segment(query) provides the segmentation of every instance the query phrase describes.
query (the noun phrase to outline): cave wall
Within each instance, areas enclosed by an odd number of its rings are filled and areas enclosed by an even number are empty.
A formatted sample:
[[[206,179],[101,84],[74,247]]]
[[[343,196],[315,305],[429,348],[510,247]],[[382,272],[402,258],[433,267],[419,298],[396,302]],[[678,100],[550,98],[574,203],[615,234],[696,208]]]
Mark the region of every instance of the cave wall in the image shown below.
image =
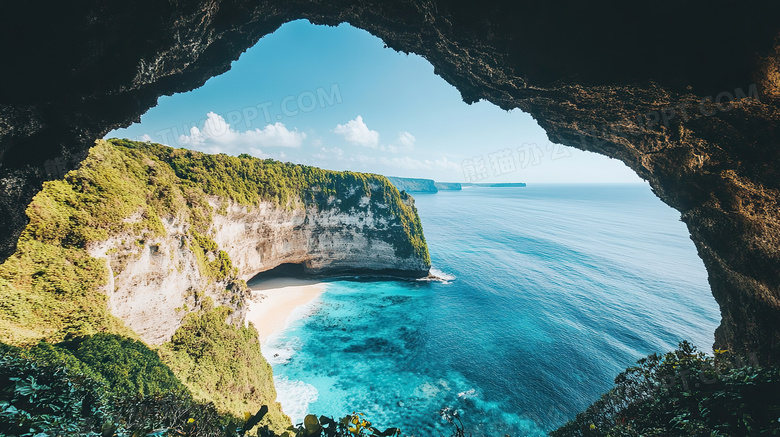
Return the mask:
[[[780,192],[780,151],[775,144],[780,135],[780,51],[776,39],[780,30],[780,3],[703,1],[661,3],[487,0],[482,2],[431,0],[248,1],[244,0],[102,2],[94,0],[70,4],[59,2],[14,3],[0,14],[0,31],[4,40],[0,89],[0,260],[11,254],[26,220],[24,209],[43,182],[77,166],[95,139],[116,128],[129,125],[156,103],[157,97],[198,88],[209,78],[227,71],[242,52],[287,21],[304,18],[321,25],[347,22],[380,37],[393,49],[420,54],[434,65],[436,73],[458,88],[467,104],[484,98],[505,109],[518,108],[531,114],[547,132],[552,141],[620,159],[649,182],[661,200],[680,211],[708,271],[713,294],[721,308],[723,320],[716,333],[716,348],[755,353],[764,362],[777,362],[780,350],[780,228],[777,199]]]

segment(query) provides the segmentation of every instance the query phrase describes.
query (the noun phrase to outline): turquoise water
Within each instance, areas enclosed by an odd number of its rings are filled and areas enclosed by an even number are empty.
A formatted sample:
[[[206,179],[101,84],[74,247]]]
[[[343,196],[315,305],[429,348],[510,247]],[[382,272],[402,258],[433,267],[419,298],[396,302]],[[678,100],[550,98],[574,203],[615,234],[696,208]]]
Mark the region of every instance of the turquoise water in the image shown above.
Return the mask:
[[[458,408],[467,429],[472,435],[540,436],[566,421],[610,388],[614,376],[644,355],[673,349],[680,340],[687,339],[709,351],[720,313],[709,291],[705,271],[678,213],[661,203],[645,185],[542,185],[523,188],[476,188],[415,197],[435,269],[451,279],[445,282],[329,282],[321,298],[297,310],[296,319],[263,350],[273,365],[280,402],[296,422],[307,413],[340,416],[358,410],[379,426],[400,426],[406,433],[421,436],[450,434],[437,412],[444,407]]]

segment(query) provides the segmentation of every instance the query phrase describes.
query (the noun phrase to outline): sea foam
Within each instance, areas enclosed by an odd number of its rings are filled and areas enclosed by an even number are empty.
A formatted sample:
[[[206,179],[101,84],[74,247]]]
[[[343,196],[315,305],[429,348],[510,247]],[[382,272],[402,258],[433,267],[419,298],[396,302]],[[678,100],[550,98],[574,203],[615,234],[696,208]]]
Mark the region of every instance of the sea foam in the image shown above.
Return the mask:
[[[294,424],[301,423],[307,414],[309,405],[318,400],[318,390],[312,385],[299,380],[291,380],[283,376],[275,376],[274,381],[277,393],[277,401],[282,405],[282,409],[291,419]]]

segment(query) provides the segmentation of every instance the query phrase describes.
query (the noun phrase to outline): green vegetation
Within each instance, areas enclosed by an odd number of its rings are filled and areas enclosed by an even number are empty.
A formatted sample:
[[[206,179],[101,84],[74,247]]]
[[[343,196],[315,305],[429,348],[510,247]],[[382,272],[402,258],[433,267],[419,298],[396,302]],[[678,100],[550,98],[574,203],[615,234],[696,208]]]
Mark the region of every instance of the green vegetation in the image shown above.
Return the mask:
[[[283,430],[290,425],[289,419],[282,413],[280,405],[275,402],[276,397],[271,368],[262,355],[256,331],[253,327],[235,327],[226,323],[230,309],[223,307],[211,308],[206,307],[202,312],[189,314],[168,343],[164,344],[160,351],[163,358],[197,399],[212,401],[221,410],[240,414],[257,411],[262,405],[268,405],[270,410],[261,424],[278,431]]]
[[[307,415],[303,423],[296,426],[291,426],[281,434],[277,434],[264,427],[259,428],[257,433],[258,437],[378,437],[396,437],[402,435],[401,430],[397,428],[389,428],[383,431],[378,430],[372,426],[371,422],[366,419],[362,413],[353,413],[348,415],[337,421],[332,418],[324,416]]]
[[[253,386],[260,379],[270,376],[270,369],[261,356],[254,329],[229,327],[225,322],[225,308],[218,308],[190,318],[166,348],[187,366],[188,384],[200,391],[208,391],[224,405],[234,402],[229,394],[240,394],[245,401],[238,408],[259,407],[244,412],[243,420],[229,414],[218,404],[200,402],[183,387],[152,350],[139,342],[118,336],[100,334],[76,343],[70,342],[54,345],[43,342],[31,348],[21,348],[0,344],[0,431],[22,436],[57,435],[176,436],[240,436],[257,427],[257,436],[264,437],[320,436],[325,437],[388,437],[401,435],[397,428],[378,431],[358,412],[336,421],[326,417],[307,416],[303,424],[293,427],[275,403],[265,404],[268,396],[276,396],[272,384]]]
[[[156,395],[174,392],[185,393],[186,389],[179,381],[167,365],[163,363],[157,353],[139,341],[117,335],[103,333],[53,345],[44,341],[32,347],[24,348],[1,344],[0,351],[5,354],[30,360],[43,365],[62,365],[71,372],[79,373],[103,384],[105,389],[116,395]]]
[[[2,355],[0,359],[0,414],[0,427],[5,435],[35,435],[41,432],[46,432],[55,435],[69,435],[86,434],[97,429],[101,429],[105,418],[102,405],[98,402],[100,387],[98,382],[60,366],[42,366],[31,360],[22,359],[11,355]]]
[[[102,289],[107,280],[107,270],[103,261],[90,257],[84,249],[62,247],[30,239],[28,234],[24,234],[17,250],[6,262],[0,265],[0,341],[15,344],[35,344],[40,338],[54,341],[102,332],[111,332],[135,336],[122,322],[110,314],[107,308],[107,298]]]
[[[0,431],[4,435],[37,437],[49,435],[113,436],[121,437],[152,436],[181,436],[194,437],[219,436],[232,437],[244,436],[257,426],[257,436],[386,437],[400,435],[394,428],[381,432],[377,431],[359,414],[350,415],[338,422],[325,417],[308,416],[304,424],[297,427],[289,426],[278,434],[266,424],[269,413],[268,407],[262,406],[256,414],[247,413],[243,419],[221,413],[213,405],[195,401],[188,393],[176,390],[163,394],[134,394],[113,392],[106,383],[90,374],[88,367],[76,370],[55,359],[49,360],[31,356],[13,347],[0,346]],[[148,376],[142,371],[140,377]]]
[[[160,359],[158,354],[139,341],[109,334],[96,334],[81,341],[64,345],[70,349],[75,357],[94,373],[100,375],[114,393],[132,395],[152,395],[186,391],[184,387],[169,368]]]
[[[104,288],[108,281],[105,261],[90,257],[86,249],[90,244],[103,241],[110,236],[128,235],[137,244],[165,232],[160,216],[205,216],[204,211],[195,211],[209,207],[204,198],[178,189],[175,174],[147,158],[127,153],[100,140],[79,169],[68,173],[63,180],[46,182],[26,211],[30,221],[19,240],[17,251],[0,266],[0,341],[16,344],[34,344],[42,338],[53,342],[103,332],[136,336],[107,311]],[[120,271],[123,264],[119,259],[113,270]]]
[[[235,436],[237,428],[242,431],[243,421],[218,412],[213,405],[196,402],[185,392],[175,390],[164,394],[142,395],[116,392],[86,367],[77,370],[61,362],[73,360],[66,351],[49,349],[48,354],[61,355],[60,359],[35,357],[17,349],[3,346],[0,355],[0,430],[4,435],[31,436],[55,435],[116,436],[122,437],[141,436],[185,435],[194,437],[217,436]],[[142,371],[138,375],[143,379],[146,374]]]
[[[675,351],[662,355],[655,354],[638,361],[637,365],[628,369],[616,378],[615,387],[571,421],[552,433],[552,437],[579,436],[721,436],[780,435],[780,369],[762,367],[724,351],[717,351],[715,356],[707,356],[685,341]]]
[[[236,269],[232,266],[232,262],[226,252],[218,249],[216,242],[206,235],[202,234],[195,230],[191,230],[190,234],[192,237],[189,244],[189,249],[196,255],[201,273],[214,280],[219,281],[236,277],[238,273]],[[209,253],[215,254],[214,259],[210,261],[208,257]]]

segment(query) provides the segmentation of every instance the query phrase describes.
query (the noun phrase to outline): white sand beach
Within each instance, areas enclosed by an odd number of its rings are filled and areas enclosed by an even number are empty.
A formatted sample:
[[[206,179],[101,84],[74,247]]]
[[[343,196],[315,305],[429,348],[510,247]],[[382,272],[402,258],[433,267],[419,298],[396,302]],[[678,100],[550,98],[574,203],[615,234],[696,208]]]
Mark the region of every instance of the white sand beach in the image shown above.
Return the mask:
[[[246,320],[253,323],[259,334],[260,344],[264,346],[268,338],[273,334],[284,329],[288,319],[296,308],[306,304],[317,298],[324,290],[325,284],[317,281],[286,278],[273,278],[249,285],[252,294],[246,316]]]

